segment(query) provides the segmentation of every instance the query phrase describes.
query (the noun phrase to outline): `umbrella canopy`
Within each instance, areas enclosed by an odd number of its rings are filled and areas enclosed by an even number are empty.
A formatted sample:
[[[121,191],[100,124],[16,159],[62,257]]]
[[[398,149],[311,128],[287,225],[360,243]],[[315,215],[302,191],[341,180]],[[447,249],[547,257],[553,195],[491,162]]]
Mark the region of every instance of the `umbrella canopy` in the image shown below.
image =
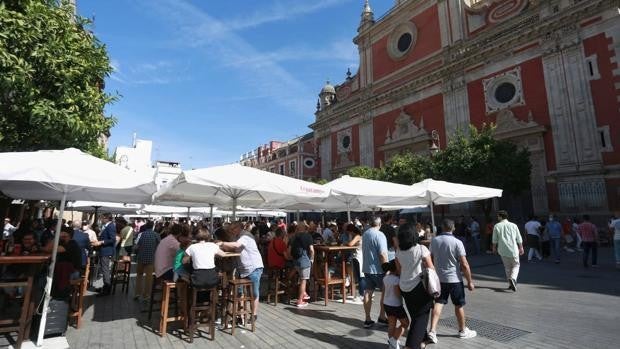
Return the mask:
[[[84,212],[104,212],[124,214],[134,214],[145,206],[138,204],[128,204],[107,202],[85,201],[76,201],[67,204],[67,209],[75,211]]]
[[[73,148],[62,150],[50,150],[31,152],[0,153],[0,163],[6,164],[0,167],[0,190],[9,197],[33,200],[60,200],[64,193],[67,200],[84,200],[114,202],[141,203],[147,203],[151,201],[151,195],[157,189],[153,178],[146,178],[110,162],[92,156]]]
[[[436,205],[455,204],[497,197],[501,197],[503,191],[499,189],[477,186],[467,185],[443,181],[439,181],[431,179],[426,179],[421,182],[415,183],[411,187],[414,192],[420,192],[423,199],[419,204],[428,204],[431,202]]]
[[[320,185],[236,164],[186,171],[155,194],[154,199],[156,203],[172,204],[185,206],[191,204],[195,206],[205,206],[205,204],[212,204],[219,207],[231,207],[233,211],[233,220],[238,205],[253,207],[264,207],[260,205],[267,204],[277,206],[279,202],[288,202],[326,199],[329,190]]]
[[[384,207],[392,207],[392,202],[396,201],[404,203],[400,206],[394,205],[394,209],[404,206],[411,206],[411,203],[406,203],[407,200],[419,198],[419,193],[413,190],[410,186],[394,183],[354,177],[346,175],[323,185],[331,190],[330,198],[325,201],[326,207],[330,206],[333,200],[339,201],[343,204],[342,209],[346,209],[350,220],[350,211],[354,209],[369,209],[373,210]]]
[[[501,197],[503,191],[499,189],[461,184],[435,180],[431,179],[426,179],[422,181],[414,184],[410,187],[413,195],[413,197],[405,201],[391,203],[390,205],[395,205],[407,203],[411,205],[429,205],[433,227],[435,224],[433,205],[439,205],[456,204],[486,199],[496,197]]]
[[[156,186],[153,178],[145,178],[109,162],[84,153],[76,149],[71,148],[63,150],[52,150],[29,152],[0,153],[0,185],[0,189],[5,195],[15,198],[38,200],[61,200],[59,218],[63,214],[67,200],[85,200],[142,203],[149,202]],[[45,298],[37,342],[39,346],[42,342],[51,293],[51,289],[60,234],[55,234],[51,265],[48,272],[47,283],[45,289]],[[60,232],[61,224],[61,219],[57,221],[56,232]]]

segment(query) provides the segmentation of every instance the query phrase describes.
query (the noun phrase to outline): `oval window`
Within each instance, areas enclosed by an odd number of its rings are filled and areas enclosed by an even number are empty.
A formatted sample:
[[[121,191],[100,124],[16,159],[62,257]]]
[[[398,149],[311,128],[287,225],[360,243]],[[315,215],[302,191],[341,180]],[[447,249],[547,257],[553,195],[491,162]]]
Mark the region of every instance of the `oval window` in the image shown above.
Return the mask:
[[[405,53],[410,47],[413,40],[411,33],[406,32],[408,33],[403,33],[399,38],[397,43],[397,47],[398,49],[401,53]]]
[[[351,143],[351,141],[350,136],[344,136],[342,140],[342,145],[344,149],[348,149]]]
[[[497,86],[494,94],[495,98],[498,102],[503,104],[508,103],[515,97],[516,93],[516,89],[515,85],[509,82],[504,82]]]

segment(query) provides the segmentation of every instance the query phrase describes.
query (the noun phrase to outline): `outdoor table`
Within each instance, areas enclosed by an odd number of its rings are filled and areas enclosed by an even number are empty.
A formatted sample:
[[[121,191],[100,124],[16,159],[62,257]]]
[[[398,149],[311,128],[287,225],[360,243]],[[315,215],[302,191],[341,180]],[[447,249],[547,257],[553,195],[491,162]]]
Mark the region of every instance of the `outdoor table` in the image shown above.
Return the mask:
[[[50,255],[29,255],[27,256],[0,256],[0,266],[20,264],[21,265],[28,265],[27,272],[27,277],[25,281],[0,282],[0,288],[19,287],[24,287],[23,301],[19,319],[0,319],[0,333],[18,332],[18,336],[16,342],[15,348],[19,349],[24,339],[29,338],[30,326],[35,305],[35,301],[32,296],[32,290],[35,275],[42,265],[50,260]]]
[[[343,303],[346,303],[346,260],[343,255],[343,252],[352,252],[358,249],[356,246],[340,246],[336,245],[332,246],[328,245],[314,245],[315,253],[321,252],[325,254],[324,273],[323,283],[327,294],[328,285],[341,285],[342,291],[342,299]],[[342,278],[338,279],[334,278],[330,278],[328,266],[329,268],[330,254],[340,255],[341,263]],[[328,298],[326,295],[325,300],[325,306],[327,306]],[[354,280],[350,281],[354,284]]]

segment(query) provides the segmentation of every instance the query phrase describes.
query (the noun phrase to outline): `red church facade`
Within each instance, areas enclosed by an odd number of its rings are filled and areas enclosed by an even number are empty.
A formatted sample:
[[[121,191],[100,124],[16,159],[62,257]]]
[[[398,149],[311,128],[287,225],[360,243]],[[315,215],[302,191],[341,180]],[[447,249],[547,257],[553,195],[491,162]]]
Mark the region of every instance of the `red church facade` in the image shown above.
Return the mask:
[[[375,21],[370,5],[366,2],[355,42],[360,50],[359,71],[338,86],[326,85],[320,93],[315,122],[311,126],[317,144],[321,178],[332,179],[355,166],[382,166],[395,154],[407,151],[428,154],[434,132],[442,148],[457,129],[492,122],[497,125],[496,136],[529,148],[532,166],[531,193],[519,200],[525,202],[522,212],[607,215],[620,209],[620,72],[617,60],[620,55],[620,19],[617,0],[573,0],[551,1],[527,0],[400,0],[379,20]]]

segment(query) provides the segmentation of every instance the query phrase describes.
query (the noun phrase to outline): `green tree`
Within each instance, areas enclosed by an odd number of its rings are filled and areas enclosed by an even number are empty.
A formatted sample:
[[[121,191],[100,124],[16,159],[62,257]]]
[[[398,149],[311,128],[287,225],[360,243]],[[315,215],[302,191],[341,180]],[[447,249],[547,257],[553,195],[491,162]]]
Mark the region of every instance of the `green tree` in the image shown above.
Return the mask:
[[[378,168],[374,168],[363,166],[360,166],[349,169],[347,172],[347,174],[353,177],[366,178],[364,179],[380,180],[382,177],[382,169]]]
[[[0,151],[26,151],[75,147],[100,157],[108,156],[98,141],[100,135],[108,132],[115,122],[114,118],[104,116],[104,107],[116,97],[103,91],[103,81],[112,71],[105,47],[87,28],[89,21],[83,18],[74,16],[73,8],[67,1],[41,0],[0,0]]]
[[[468,135],[458,131],[450,140],[446,148],[437,153],[432,159],[438,179],[460,183],[499,188],[510,194],[517,194],[529,189],[531,167],[528,150],[508,141],[498,140],[494,137],[495,126],[491,124],[485,124],[479,129],[470,125]]]
[[[434,165],[431,158],[417,154],[407,153],[394,155],[382,170],[382,175],[380,179],[385,181],[408,185],[421,181],[427,178],[433,177],[434,171]]]

